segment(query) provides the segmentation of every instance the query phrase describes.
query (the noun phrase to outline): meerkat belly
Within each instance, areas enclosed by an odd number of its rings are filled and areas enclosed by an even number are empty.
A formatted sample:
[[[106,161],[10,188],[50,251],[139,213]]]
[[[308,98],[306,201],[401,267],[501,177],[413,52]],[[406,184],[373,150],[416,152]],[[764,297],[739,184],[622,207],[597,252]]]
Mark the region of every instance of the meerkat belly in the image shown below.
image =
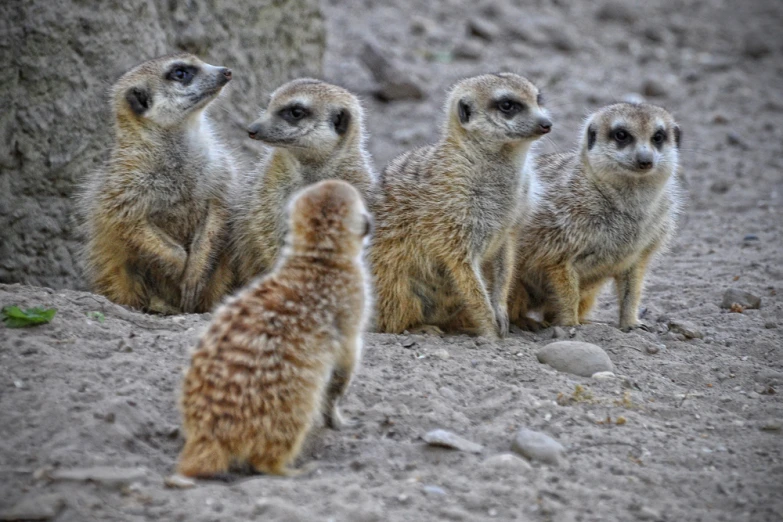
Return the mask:
[[[190,201],[180,200],[182,201],[171,201],[167,208],[161,208],[151,213],[149,217],[151,223],[167,234],[172,239],[184,248],[187,248],[200,224],[206,217],[206,210],[205,205]]]

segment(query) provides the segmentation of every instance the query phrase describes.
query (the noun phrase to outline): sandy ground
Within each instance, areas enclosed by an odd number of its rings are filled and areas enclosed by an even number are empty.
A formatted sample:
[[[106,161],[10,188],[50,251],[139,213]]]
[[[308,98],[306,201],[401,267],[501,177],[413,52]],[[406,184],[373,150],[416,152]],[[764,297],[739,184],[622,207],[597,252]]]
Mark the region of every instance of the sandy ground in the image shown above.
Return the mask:
[[[406,148],[435,139],[445,89],[459,77],[506,68],[526,75],[544,88],[556,127],[541,151],[571,148],[582,117],[591,110],[635,92],[671,109],[684,131],[682,156],[690,195],[677,240],[650,270],[641,316],[651,329],[624,334],[616,329],[616,308],[608,288],[588,324],[560,334],[602,346],[614,362],[617,379],[599,380],[558,372],[538,363],[534,351],[551,341],[555,332],[517,333],[500,343],[467,337],[367,335],[365,359],[343,409],[359,424],[342,432],[318,429],[300,460],[318,462],[316,472],[294,480],[240,474],[231,482],[202,482],[187,491],[163,486],[182,444],[175,399],[188,352],[210,316],[153,317],[135,313],[86,293],[0,285],[0,305],[57,307],[52,324],[21,330],[0,329],[0,513],[30,508],[26,516],[59,521],[112,520],[363,520],[698,521],[783,521],[783,211],[783,90],[783,3],[755,1],[737,8],[733,1],[664,1],[631,8],[586,2],[537,2],[520,9],[504,3],[439,2],[423,8],[416,1],[358,3],[350,10],[336,0],[324,6],[331,27],[326,77],[362,94],[367,104],[371,151],[380,167]],[[426,99],[381,103],[372,97],[376,84],[358,56],[365,40],[372,39],[393,56],[402,76],[420,83]],[[524,427],[545,432],[566,447],[566,459],[560,465],[492,458],[509,451],[517,429]],[[483,446],[479,454],[429,447],[421,436],[435,428],[447,429]],[[762,298],[761,309],[735,313],[719,308],[725,291],[734,286]],[[104,313],[104,323],[86,315],[95,310]]]

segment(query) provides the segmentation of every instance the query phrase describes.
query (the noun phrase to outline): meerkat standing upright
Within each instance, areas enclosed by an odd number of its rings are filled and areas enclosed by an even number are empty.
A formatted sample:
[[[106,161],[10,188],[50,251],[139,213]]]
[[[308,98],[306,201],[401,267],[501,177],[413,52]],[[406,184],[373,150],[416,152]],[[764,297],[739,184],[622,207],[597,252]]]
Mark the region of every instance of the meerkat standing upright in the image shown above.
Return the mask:
[[[527,184],[526,162],[532,143],[551,130],[551,122],[542,106],[538,89],[526,79],[513,73],[477,76],[461,81],[453,87],[446,103],[446,117],[441,140],[436,144],[406,153],[395,159],[382,174],[374,207],[376,227],[368,254],[376,288],[377,326],[380,331],[397,332],[416,327],[430,329],[465,327],[485,336],[504,336],[508,331],[507,299],[515,251],[511,237]]]
[[[148,61],[125,73],[111,89],[116,138],[108,163],[86,182],[82,195],[87,241],[84,252],[86,276],[96,291],[118,303],[145,310],[169,313],[208,311],[229,289],[232,279],[229,256],[224,252],[228,216],[227,193],[233,174],[232,160],[228,152],[215,135],[205,109],[231,79],[230,69],[210,65],[189,54],[175,54]]]
[[[362,257],[363,243],[370,230],[370,220],[359,193],[349,183],[332,179],[307,187],[292,198],[286,243],[272,272],[258,279],[221,307],[197,348],[184,381],[182,401],[186,439],[177,470],[186,476],[207,476],[226,471],[232,461],[248,462],[258,471],[275,474],[292,474],[290,467],[317,414],[323,414],[327,425],[337,429],[343,424],[337,403],[345,392],[360,357],[362,334],[370,309],[367,275]]]
[[[675,218],[680,208],[681,190],[677,174],[680,130],[674,119],[666,110],[653,105],[620,103],[605,107],[588,118],[582,132],[578,150],[570,153],[541,155],[537,160],[536,179],[531,194],[531,210],[519,234],[517,274],[509,302],[511,321],[522,327],[535,328],[537,324],[526,315],[530,311],[543,310],[545,321],[563,325],[577,325],[588,314],[603,283],[610,277],[615,280],[619,304],[619,327],[625,330],[638,326],[638,309],[645,272],[650,260],[670,239],[675,228]]]
[[[249,136],[272,147],[262,159],[258,171],[239,178],[235,188],[236,209],[233,228],[235,264],[240,284],[244,284],[273,266],[285,232],[284,211],[288,200],[294,192],[307,185],[326,179],[340,179],[350,183],[367,199],[375,177],[365,145],[366,135],[363,125],[363,110],[359,101],[355,96],[343,88],[313,79],[298,79],[285,84],[272,93],[268,107],[259,118],[248,127]]]

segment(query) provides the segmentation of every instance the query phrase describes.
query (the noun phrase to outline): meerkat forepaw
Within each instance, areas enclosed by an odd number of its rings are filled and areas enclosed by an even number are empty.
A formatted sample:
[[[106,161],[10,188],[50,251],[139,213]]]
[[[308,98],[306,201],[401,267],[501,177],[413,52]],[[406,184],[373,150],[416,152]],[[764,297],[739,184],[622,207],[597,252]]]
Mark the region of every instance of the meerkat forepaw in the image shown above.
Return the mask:
[[[194,313],[197,309],[205,286],[203,278],[196,281],[194,281],[187,279],[181,284],[181,308],[183,313]]]
[[[496,314],[496,323],[498,334],[501,339],[507,337],[509,333],[510,327],[509,317],[507,312],[502,311]]]
[[[356,426],[356,422],[345,419],[337,407],[334,407],[330,413],[325,416],[325,422],[328,427],[336,431],[340,431],[345,428],[350,428]]]
[[[442,337],[445,335],[444,331],[439,327],[435,325],[419,325],[419,326],[412,328],[408,330],[410,334],[421,335],[432,335]]]

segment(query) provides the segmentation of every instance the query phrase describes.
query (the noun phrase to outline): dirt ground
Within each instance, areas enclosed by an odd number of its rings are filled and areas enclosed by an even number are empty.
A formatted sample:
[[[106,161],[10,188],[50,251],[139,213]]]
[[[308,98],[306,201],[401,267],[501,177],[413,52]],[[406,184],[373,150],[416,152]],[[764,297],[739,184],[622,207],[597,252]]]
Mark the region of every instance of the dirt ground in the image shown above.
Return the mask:
[[[554,330],[515,334],[499,343],[463,336],[367,335],[364,361],[343,410],[359,424],[340,432],[318,429],[300,461],[318,463],[316,471],[295,480],[238,474],[233,481],[205,481],[188,490],[164,486],[182,443],[175,400],[188,353],[210,316],[155,317],[133,312],[86,293],[0,284],[0,305],[45,306],[59,310],[51,324],[29,329],[0,329],[0,519],[35,518],[59,521],[118,520],[226,521],[243,520],[428,521],[432,520],[615,521],[783,521],[783,143],[783,3],[669,0],[645,3],[529,2],[522,9],[509,2],[357,2],[351,9],[334,0],[324,6],[329,26],[326,78],[361,93],[367,105],[370,147],[379,168],[401,151],[435,139],[446,87],[463,76],[504,69],[522,73],[543,88],[556,127],[540,151],[569,149],[585,113],[609,102],[638,94],[671,110],[683,129],[682,157],[689,195],[676,242],[650,270],[641,316],[651,330],[622,333],[615,328],[617,308],[607,288],[589,323],[560,334],[600,345],[612,359],[617,377],[601,380],[559,372],[538,363],[534,351],[553,340]],[[368,38],[392,55],[400,77],[419,82],[425,99],[377,102],[375,82],[359,56]],[[502,458],[521,427],[545,432],[567,448],[560,466]],[[421,436],[435,428],[447,429],[484,447],[478,454],[427,446]],[[761,309],[733,313],[720,307],[724,292],[733,286],[761,297]],[[87,313],[102,312],[104,322]]]

